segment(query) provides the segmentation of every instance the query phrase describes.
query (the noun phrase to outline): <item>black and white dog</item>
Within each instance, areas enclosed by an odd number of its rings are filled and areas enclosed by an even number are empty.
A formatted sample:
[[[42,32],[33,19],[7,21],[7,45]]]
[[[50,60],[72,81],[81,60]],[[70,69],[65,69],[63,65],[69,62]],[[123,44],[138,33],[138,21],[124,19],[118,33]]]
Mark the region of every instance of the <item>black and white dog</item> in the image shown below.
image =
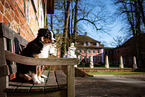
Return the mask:
[[[39,29],[37,37],[32,41],[28,43],[28,45],[22,50],[21,55],[29,57],[42,58],[48,58],[51,46],[53,46],[51,45],[57,41],[53,38],[53,32],[47,29],[43,28],[41,29]],[[33,80],[33,84],[34,83],[38,84],[44,82],[44,80],[45,79],[41,78],[41,66],[33,66],[21,64],[18,64],[17,67],[17,75],[21,78],[28,80]]]

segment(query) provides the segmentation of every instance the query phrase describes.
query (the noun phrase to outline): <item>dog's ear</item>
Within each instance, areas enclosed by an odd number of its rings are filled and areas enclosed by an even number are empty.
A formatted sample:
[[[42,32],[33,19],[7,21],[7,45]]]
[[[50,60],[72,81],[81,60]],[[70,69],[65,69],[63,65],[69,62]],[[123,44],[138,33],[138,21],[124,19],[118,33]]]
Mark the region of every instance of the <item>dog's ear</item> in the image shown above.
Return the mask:
[[[38,31],[38,36],[43,36],[47,33],[44,32],[50,31],[46,28],[40,28]]]
[[[45,29],[39,29],[38,32],[38,36],[41,36],[39,37],[44,36],[44,34],[43,36]]]
[[[50,31],[53,39],[54,37],[55,39],[55,35],[53,31]]]

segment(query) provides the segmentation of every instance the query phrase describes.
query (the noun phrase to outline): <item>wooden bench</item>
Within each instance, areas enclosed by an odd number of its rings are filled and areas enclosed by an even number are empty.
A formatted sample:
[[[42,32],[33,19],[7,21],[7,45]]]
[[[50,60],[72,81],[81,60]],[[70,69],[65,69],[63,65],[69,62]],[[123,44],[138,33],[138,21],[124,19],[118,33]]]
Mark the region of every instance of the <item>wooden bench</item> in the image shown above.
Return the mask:
[[[1,23],[0,24],[0,88],[0,97],[39,97],[43,96],[59,97],[74,97],[75,95],[75,85],[74,81],[75,81],[74,69],[74,65],[79,63],[79,59],[75,58],[35,58],[27,57],[19,55],[19,49],[25,47],[28,42],[22,37],[6,26],[5,24]],[[16,67],[17,67],[16,63],[19,63],[29,65],[36,65],[61,66],[67,66],[67,75],[64,74],[62,70],[55,70],[57,71],[52,70],[48,71],[48,70],[43,71],[43,74],[47,75],[47,77],[49,78],[45,79],[45,83],[39,84],[33,84],[30,82],[21,82],[16,80],[16,71],[17,73]]]

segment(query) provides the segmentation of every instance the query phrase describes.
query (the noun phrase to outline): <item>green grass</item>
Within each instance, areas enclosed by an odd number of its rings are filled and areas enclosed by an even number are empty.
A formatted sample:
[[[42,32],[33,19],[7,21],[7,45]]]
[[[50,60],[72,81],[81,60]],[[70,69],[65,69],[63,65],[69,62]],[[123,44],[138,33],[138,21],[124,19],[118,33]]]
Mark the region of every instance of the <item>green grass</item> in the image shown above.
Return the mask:
[[[123,75],[136,74],[145,74],[145,72],[88,72],[88,74],[95,75]]]

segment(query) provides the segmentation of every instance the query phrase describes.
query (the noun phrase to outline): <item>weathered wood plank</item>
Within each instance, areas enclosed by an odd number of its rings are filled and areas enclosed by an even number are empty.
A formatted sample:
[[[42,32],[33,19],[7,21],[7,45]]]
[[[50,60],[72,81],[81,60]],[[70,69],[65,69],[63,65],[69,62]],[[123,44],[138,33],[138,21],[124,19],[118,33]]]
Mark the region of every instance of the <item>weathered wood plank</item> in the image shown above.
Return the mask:
[[[58,90],[58,84],[57,84],[55,75],[54,71],[50,71],[48,77],[46,81],[45,87],[45,91],[53,91]]]
[[[55,91],[63,89],[66,89],[66,75],[60,70],[56,70],[56,72],[52,71],[50,71],[46,70],[42,73],[46,75],[48,74],[48,77],[46,81],[45,79],[45,83],[39,84],[26,83],[16,82],[9,82],[9,86],[12,86],[8,88],[5,90],[8,92],[42,92],[46,91],[44,92],[49,91],[49,92],[51,91]]]
[[[0,77],[5,76],[10,74],[9,71],[8,65],[0,65]]]
[[[56,72],[55,70],[56,76],[56,78],[58,83],[59,89],[66,89],[66,84],[67,84],[66,80],[66,76],[62,70],[57,70]]]
[[[30,92],[39,92],[44,91],[45,84],[46,80],[44,83],[38,84],[33,84],[33,85]]]
[[[67,97],[75,97],[75,71],[74,66],[70,66],[68,65],[67,79]]]
[[[12,53],[8,51],[5,51],[5,55],[7,60],[13,61],[21,64],[30,65],[35,65],[33,66],[40,65],[69,65],[67,64],[71,65],[74,65],[79,63],[79,59],[77,58],[35,58],[27,57]]]
[[[50,71],[49,74],[48,79],[47,77],[47,81],[45,85],[48,86],[52,86],[57,85],[56,79],[54,71]]]
[[[5,97],[6,93],[3,92],[5,88],[6,89],[8,86],[8,76],[3,76],[5,75],[7,75],[8,73],[8,71],[5,71],[9,68],[6,67],[5,69],[5,66],[4,66],[5,70],[4,71],[0,72],[0,74],[1,76],[2,75],[1,77],[0,75],[0,90],[1,97]],[[7,65],[6,64],[5,53],[4,50],[5,52],[4,38],[1,36],[0,37],[0,66]],[[0,31],[2,27],[0,25]],[[1,30],[0,33],[1,34]],[[4,75],[3,75],[3,74],[4,74]]]
[[[42,86],[35,86],[34,88],[34,86],[31,88],[30,92],[43,92],[44,90],[44,85]]]
[[[19,82],[11,82],[10,80],[9,85],[10,86],[19,86],[23,83]]]
[[[30,92],[30,90],[33,85],[34,84],[28,83],[23,83],[15,89],[15,92]]]
[[[6,92],[15,92],[15,91],[17,88],[17,86],[9,86],[3,91]]]
[[[18,82],[9,82],[9,86],[4,90],[7,92],[15,92],[17,88],[21,86],[22,83]]]
[[[44,90],[45,84],[47,79],[45,77],[44,81],[45,79],[44,83],[38,84],[34,84],[30,91],[33,92],[43,92]],[[42,74],[46,75],[47,77],[49,73],[49,71],[48,70],[44,70]]]
[[[15,91],[16,92],[30,92],[30,88],[32,87],[20,87],[22,86],[18,87],[17,88]]]
[[[32,87],[34,85],[31,83],[22,83],[20,87]]]

